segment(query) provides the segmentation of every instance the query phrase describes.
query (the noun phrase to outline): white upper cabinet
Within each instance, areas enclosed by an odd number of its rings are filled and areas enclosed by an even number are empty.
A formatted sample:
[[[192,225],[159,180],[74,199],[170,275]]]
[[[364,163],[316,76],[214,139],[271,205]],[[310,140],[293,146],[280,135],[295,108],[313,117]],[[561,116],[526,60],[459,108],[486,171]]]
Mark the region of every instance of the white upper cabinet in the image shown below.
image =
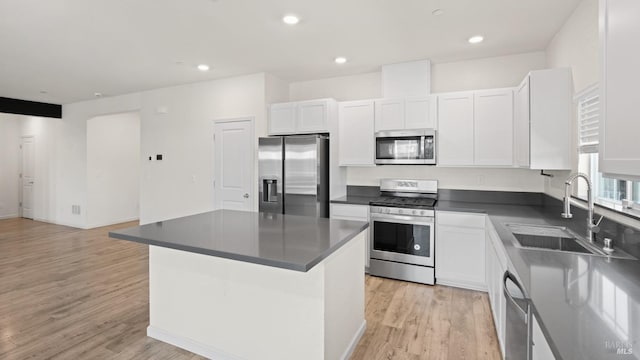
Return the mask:
[[[413,97],[405,99],[405,129],[436,129],[435,120],[435,106],[433,103],[433,97]]]
[[[600,0],[601,75],[601,94],[602,116],[600,125],[599,168],[601,172],[624,177],[640,178],[640,119],[638,119],[637,110],[640,99],[638,88],[640,81],[640,49],[637,45],[640,38],[640,0]]]
[[[495,90],[476,91],[474,95],[474,164],[482,166],[509,166],[513,165],[513,89],[499,89]]]
[[[343,102],[339,103],[338,111],[339,139],[339,166],[373,166],[375,149],[374,140],[374,100]]]
[[[474,96],[473,92],[464,92],[460,93],[439,95],[438,98],[438,159],[438,165],[451,166],[456,166],[473,165],[474,159]]]
[[[566,68],[531,71],[516,91],[515,128],[515,135],[516,143],[515,147],[516,165],[533,169],[560,170],[571,169],[571,122],[573,117],[572,102],[572,83],[571,70]]]
[[[393,99],[391,100],[379,100],[375,102],[375,131],[398,130],[404,129],[405,115],[405,108],[404,99]]]
[[[514,108],[514,152],[515,166],[520,167],[529,167],[530,156],[529,147],[529,124],[530,120],[529,105],[530,98],[529,97],[529,78],[528,75],[515,91]]]
[[[313,101],[299,102],[297,107],[298,115],[298,124],[297,132],[318,132],[327,131],[328,127],[327,121],[328,101],[324,100],[319,100],[317,101]]]
[[[329,132],[329,117],[333,113],[335,113],[336,103],[334,99],[321,99],[308,101],[271,104],[269,110],[269,120],[268,131],[269,135],[281,135],[305,133],[320,133]]]
[[[280,103],[278,104],[274,104],[270,106],[269,126],[268,130],[269,134],[291,134],[296,132],[296,121],[297,103]]]
[[[375,131],[399,130],[420,129],[435,129],[433,98],[429,96],[424,97],[414,97],[399,99],[387,99],[375,101]]]

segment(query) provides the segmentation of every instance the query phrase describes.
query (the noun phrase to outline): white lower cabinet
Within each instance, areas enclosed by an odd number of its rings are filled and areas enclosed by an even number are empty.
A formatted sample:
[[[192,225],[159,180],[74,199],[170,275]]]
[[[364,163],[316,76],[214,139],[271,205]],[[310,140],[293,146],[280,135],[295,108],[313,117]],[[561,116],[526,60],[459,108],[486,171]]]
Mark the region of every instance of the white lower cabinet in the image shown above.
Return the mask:
[[[490,221],[487,218],[486,247],[486,276],[487,290],[488,294],[498,340],[502,354],[505,354],[505,343],[506,311],[506,300],[503,294],[503,277],[508,267],[505,253],[498,236]]]
[[[539,325],[535,316],[532,316],[532,325],[531,329],[532,333],[532,347],[531,360],[555,360],[555,357]]]
[[[486,215],[443,211],[437,211],[436,216],[436,239],[435,248],[436,252],[435,263],[436,282],[440,284],[478,290],[486,290],[485,273],[485,221]]]
[[[361,221],[369,222],[369,205],[340,204],[330,204],[330,219],[346,220]],[[370,251],[371,245],[370,232],[368,228],[365,232],[366,245],[365,248],[365,271],[368,270],[370,262]]]

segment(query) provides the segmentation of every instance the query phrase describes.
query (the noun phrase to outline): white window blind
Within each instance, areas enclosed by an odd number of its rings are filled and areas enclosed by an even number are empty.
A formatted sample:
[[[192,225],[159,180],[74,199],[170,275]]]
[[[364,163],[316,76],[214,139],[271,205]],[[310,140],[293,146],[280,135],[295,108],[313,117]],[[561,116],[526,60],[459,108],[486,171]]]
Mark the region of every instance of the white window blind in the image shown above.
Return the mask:
[[[579,140],[579,153],[597,153],[598,151],[600,112],[600,104],[598,86],[593,86],[577,96],[577,109]]]

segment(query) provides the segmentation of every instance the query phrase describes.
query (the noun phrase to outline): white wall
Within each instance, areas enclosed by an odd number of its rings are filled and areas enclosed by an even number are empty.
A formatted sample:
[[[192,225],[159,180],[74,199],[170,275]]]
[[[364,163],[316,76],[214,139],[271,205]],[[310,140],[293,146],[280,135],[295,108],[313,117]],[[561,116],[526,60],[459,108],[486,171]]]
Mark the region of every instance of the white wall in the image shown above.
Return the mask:
[[[445,63],[433,63],[432,68],[432,93],[448,92],[481,89],[517,86],[530,70],[545,69],[545,53],[541,51],[528,53],[504,56]]]
[[[93,228],[138,219],[139,215],[140,156],[140,117],[138,113],[125,113],[112,115],[98,116],[87,121],[87,227]]]
[[[574,89],[577,93],[598,82],[599,74],[599,35],[598,12],[598,0],[583,0],[551,41],[546,50],[548,67],[571,67],[573,76]],[[564,181],[571,171],[555,171],[551,172],[555,177],[546,181],[545,192],[555,197],[562,197],[564,190]],[[572,171],[577,171],[578,166],[577,143],[577,123],[574,115],[572,119],[572,149],[576,149],[572,153]]]
[[[256,74],[245,76],[142,92],[141,122],[141,149],[143,158],[157,154],[163,154],[164,161],[142,161],[142,168],[140,208],[140,220],[143,224],[155,221],[213,210],[213,126],[214,120],[244,117],[254,117],[256,124],[256,136],[266,136],[265,74]],[[161,106],[168,112],[163,114],[156,112]],[[256,180],[254,194],[258,193]],[[257,137],[254,145],[257,153]]]
[[[57,159],[57,173],[56,178],[58,199],[53,222],[81,228],[86,227],[88,219],[87,214],[87,193],[88,189],[87,176],[87,121],[93,117],[111,114],[139,111],[140,107],[140,93],[120,96],[109,97],[69,104],[63,106],[63,117],[58,134]],[[80,205],[82,214],[74,215],[71,211],[72,205]]]
[[[20,152],[19,147],[20,143],[21,129],[20,123],[17,115],[7,114],[0,113],[0,219],[6,218],[19,217],[19,183]]]
[[[379,179],[390,177],[402,177],[424,179],[439,179],[441,188],[517,191],[544,191],[544,179],[537,171],[517,169],[455,168],[445,168],[425,166],[379,166],[377,167],[348,167],[347,181],[348,185],[379,185]],[[432,93],[490,88],[517,86],[530,70],[545,68],[545,52],[528,53],[447,63],[432,64]],[[382,97],[382,85],[380,72],[357,75],[293,83],[290,84],[290,100],[295,101],[326,97],[333,97],[340,101],[378,98]]]

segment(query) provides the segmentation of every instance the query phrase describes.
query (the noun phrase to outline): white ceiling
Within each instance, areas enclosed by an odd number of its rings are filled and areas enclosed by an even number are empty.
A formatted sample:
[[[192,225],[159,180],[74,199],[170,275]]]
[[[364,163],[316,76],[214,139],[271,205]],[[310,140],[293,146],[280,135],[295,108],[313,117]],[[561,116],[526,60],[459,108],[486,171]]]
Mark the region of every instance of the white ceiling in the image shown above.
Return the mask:
[[[581,0],[46,0],[0,0],[0,96],[58,103],[66,103],[93,98],[94,91],[109,96],[172,85],[265,71],[288,81],[298,81],[374,71],[383,64],[426,58],[439,62],[543,50]],[[284,13],[295,13],[302,19],[297,26],[287,26],[280,21]],[[475,34],[485,35],[485,42],[479,45],[469,45],[466,39]],[[335,56],[346,56],[350,61],[341,67],[332,62]],[[211,65],[212,71],[204,73],[194,69],[199,62]],[[445,10],[442,16],[432,16],[432,12],[437,6]]]

